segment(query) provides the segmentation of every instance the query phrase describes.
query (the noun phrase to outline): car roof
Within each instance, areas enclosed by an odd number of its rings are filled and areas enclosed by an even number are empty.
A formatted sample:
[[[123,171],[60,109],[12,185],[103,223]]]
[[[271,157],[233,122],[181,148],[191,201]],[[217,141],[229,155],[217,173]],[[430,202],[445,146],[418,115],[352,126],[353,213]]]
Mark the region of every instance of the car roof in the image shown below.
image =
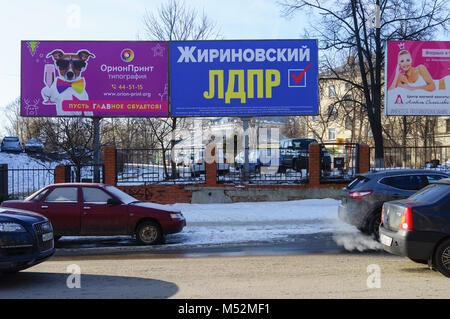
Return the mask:
[[[97,183],[79,182],[76,182],[72,183],[57,183],[49,185],[46,187],[59,186],[95,186],[102,187],[107,185],[108,184],[101,183]]]
[[[450,185],[450,178],[445,178],[435,181],[431,182],[434,184],[441,184]]]
[[[445,175],[450,177],[450,176],[447,172],[439,170],[425,169],[388,169],[384,170],[378,171],[373,171],[369,173],[361,174],[358,175],[369,177],[382,177],[396,175],[420,174],[438,174]]]

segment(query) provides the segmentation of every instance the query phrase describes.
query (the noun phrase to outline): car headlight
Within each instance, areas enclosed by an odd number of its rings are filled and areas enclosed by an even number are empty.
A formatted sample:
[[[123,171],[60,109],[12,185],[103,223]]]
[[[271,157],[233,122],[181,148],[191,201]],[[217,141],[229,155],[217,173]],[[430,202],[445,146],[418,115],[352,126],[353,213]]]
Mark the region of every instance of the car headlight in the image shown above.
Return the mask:
[[[183,214],[182,216],[181,212],[176,212],[178,213],[171,213],[170,215],[172,219],[183,219]]]
[[[14,223],[0,223],[0,232],[26,232],[26,230],[22,225]]]
[[[46,223],[41,224],[42,231],[45,232],[51,232],[53,231],[52,226],[50,222],[46,222]]]

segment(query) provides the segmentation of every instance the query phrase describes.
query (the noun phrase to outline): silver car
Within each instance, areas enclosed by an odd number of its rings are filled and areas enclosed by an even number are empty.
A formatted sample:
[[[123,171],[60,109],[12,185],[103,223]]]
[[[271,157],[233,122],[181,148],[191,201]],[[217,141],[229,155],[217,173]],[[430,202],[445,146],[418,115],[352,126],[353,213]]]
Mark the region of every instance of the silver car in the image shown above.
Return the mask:
[[[4,137],[4,138],[1,145],[1,151],[6,152],[21,152],[23,151],[23,147],[19,137]]]
[[[25,145],[25,151],[28,152],[43,152],[44,148],[43,142],[40,139],[32,138],[28,140],[27,141]]]

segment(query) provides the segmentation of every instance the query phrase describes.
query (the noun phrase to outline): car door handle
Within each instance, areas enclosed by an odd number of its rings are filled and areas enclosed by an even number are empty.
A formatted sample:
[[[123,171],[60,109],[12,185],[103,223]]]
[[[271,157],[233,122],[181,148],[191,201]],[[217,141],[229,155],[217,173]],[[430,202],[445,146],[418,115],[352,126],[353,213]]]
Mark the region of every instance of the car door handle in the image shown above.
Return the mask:
[[[91,207],[86,206],[84,207],[83,208],[83,209],[88,210],[92,209],[91,208]]]
[[[42,205],[44,206],[41,206],[42,209],[48,209],[48,206]]]

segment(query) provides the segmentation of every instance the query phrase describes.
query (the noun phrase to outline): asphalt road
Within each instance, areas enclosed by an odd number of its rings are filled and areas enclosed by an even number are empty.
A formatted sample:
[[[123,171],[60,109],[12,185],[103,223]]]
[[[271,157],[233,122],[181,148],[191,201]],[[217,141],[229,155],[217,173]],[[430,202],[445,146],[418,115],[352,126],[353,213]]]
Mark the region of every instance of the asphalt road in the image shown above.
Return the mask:
[[[0,281],[0,298],[42,298],[46,299],[63,298],[91,298],[95,299],[110,298],[139,298],[210,299],[263,298],[267,299],[340,298],[448,298],[450,291],[449,279],[423,265],[414,263],[405,258],[393,256],[382,253],[350,253],[330,254],[326,253],[279,256],[195,257],[187,257],[175,254],[142,254],[105,256],[54,257],[48,261],[14,275],[3,276]]]
[[[60,241],[56,243],[56,256],[76,256],[138,254],[173,254],[186,257],[255,256],[268,255],[285,255],[319,253],[338,253],[346,251],[344,247],[338,244],[333,233],[314,233],[310,234],[294,235],[279,241],[274,240],[265,242],[254,242],[202,245],[179,245],[169,243],[165,245],[147,246],[138,246],[133,239],[125,237],[85,238],[75,241],[66,242]]]
[[[95,299],[108,298],[142,298],[207,299],[266,298],[271,299],[340,298],[448,298],[450,291],[449,279],[423,265],[415,263],[406,258],[394,256],[378,250],[363,250],[362,238],[352,237],[344,244],[331,234],[320,233],[292,237],[289,241],[266,243],[248,243],[239,245],[189,247],[156,246],[148,247],[124,246],[122,251],[110,242],[94,249],[78,249],[71,247],[58,248],[57,254],[48,261],[13,275],[0,276],[0,298],[39,298],[47,299],[60,298],[75,299],[91,298]],[[358,245],[349,246],[350,241]],[[352,248],[350,252],[343,247]]]

